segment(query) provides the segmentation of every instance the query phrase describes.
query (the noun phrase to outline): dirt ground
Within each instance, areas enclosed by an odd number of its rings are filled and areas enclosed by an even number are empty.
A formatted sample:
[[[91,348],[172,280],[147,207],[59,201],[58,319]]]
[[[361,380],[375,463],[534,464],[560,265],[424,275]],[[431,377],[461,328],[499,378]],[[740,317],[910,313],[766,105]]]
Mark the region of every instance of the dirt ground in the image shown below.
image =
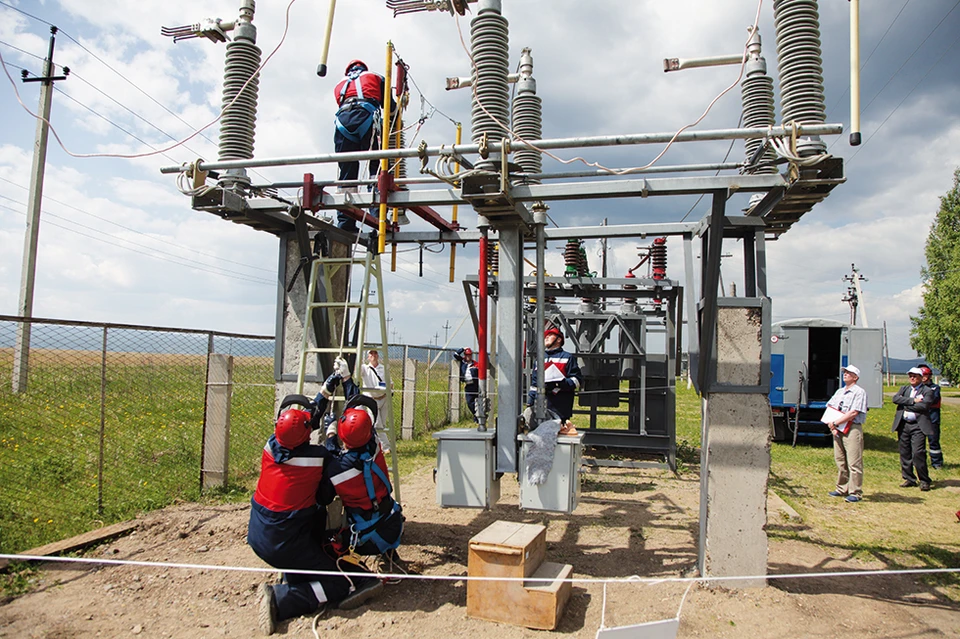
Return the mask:
[[[510,475],[501,479],[501,501],[493,510],[439,509],[429,467],[404,480],[401,491],[408,520],[401,555],[414,573],[438,575],[465,575],[468,540],[496,519],[547,524],[548,560],[572,564],[577,577],[608,578],[634,575],[672,577],[686,575],[695,566],[699,481],[694,472],[677,477],[666,471],[609,469],[586,475],[581,501],[574,515],[546,515],[519,511],[517,481]],[[154,567],[49,565],[36,592],[0,605],[0,637],[60,638],[73,637],[247,637],[256,635],[256,587],[266,576],[261,573]],[[768,587],[736,591],[693,585],[682,608],[679,637],[960,637],[960,607],[935,588],[909,576],[770,581]],[[501,639],[545,636],[545,632],[466,618],[466,587],[463,581],[408,581],[389,586],[365,607],[351,611],[328,610],[317,622],[319,637],[407,637],[496,636]],[[146,561],[251,567],[263,565],[245,544],[247,505],[205,507],[188,503],[145,515],[135,533],[90,551],[87,556]],[[594,637],[604,614],[606,628],[674,617],[687,586],[681,583],[613,584],[604,589],[600,584],[576,584],[556,633],[577,637]],[[797,541],[770,541],[769,572],[775,574],[885,568]],[[280,636],[313,637],[310,617],[280,624]],[[771,507],[770,524],[783,524],[781,512]]]

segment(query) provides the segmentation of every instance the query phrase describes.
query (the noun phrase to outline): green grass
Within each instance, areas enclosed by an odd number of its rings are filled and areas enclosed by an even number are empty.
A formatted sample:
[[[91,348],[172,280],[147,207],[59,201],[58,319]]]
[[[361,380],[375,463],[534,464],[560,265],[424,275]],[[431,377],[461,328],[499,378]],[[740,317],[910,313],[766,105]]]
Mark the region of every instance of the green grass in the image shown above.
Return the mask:
[[[960,506],[955,487],[960,486],[960,439],[956,425],[960,419],[960,408],[943,405],[941,445],[947,460],[945,470],[931,471],[935,489],[923,494],[917,489],[902,489],[896,433],[890,432],[895,406],[888,399],[883,408],[869,411],[865,426],[864,481],[864,501],[854,506],[825,495],[835,486],[836,470],[831,446],[802,442],[795,448],[788,443],[773,444],[770,486],[803,517],[803,527],[771,526],[771,538],[797,538],[817,543],[839,556],[855,556],[864,560],[878,560],[891,567],[960,567],[960,539],[955,513]],[[950,597],[960,600],[959,579],[954,575],[943,575],[929,580],[953,586]]]

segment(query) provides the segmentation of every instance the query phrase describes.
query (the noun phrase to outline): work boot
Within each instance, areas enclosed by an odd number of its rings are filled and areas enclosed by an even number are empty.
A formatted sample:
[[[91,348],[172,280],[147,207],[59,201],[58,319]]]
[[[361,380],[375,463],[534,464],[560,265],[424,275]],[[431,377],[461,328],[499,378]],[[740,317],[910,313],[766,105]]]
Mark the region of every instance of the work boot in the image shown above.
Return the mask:
[[[377,595],[383,588],[383,584],[379,578],[373,577],[353,577],[355,589],[342,600],[338,603],[338,608],[344,610],[351,610],[359,607]]]
[[[273,587],[263,582],[258,589],[258,627],[263,635],[271,635],[276,631],[277,608]]]

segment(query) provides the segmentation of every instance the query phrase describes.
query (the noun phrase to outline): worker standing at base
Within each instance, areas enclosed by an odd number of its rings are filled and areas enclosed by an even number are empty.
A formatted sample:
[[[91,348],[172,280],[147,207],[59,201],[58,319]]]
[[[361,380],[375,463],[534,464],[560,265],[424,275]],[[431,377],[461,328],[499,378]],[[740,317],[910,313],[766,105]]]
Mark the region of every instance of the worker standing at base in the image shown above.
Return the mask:
[[[374,399],[376,403],[377,413],[374,426],[377,438],[385,454],[390,453],[389,438],[386,431],[385,418],[385,407],[387,399],[387,392],[385,379],[386,373],[377,349],[370,349],[367,354],[367,362],[361,365],[361,376],[364,389],[363,394]]]
[[[334,93],[338,108],[335,118],[334,144],[336,153],[366,151],[380,148],[381,116],[385,91],[385,77],[370,71],[362,60],[354,60],[347,64],[344,78],[335,86]],[[360,163],[356,161],[338,162],[339,171],[338,180],[358,180],[360,172]],[[337,212],[338,228],[357,233],[356,221],[342,212]],[[369,165],[369,177],[377,176],[379,160],[370,160]],[[356,186],[338,188],[340,192],[357,192]]]
[[[476,405],[479,394],[479,369],[472,357],[473,353],[470,347],[458,349],[453,355],[459,364],[460,374],[460,383],[464,385],[465,399],[468,407],[472,414],[475,422],[477,419],[477,410]]]
[[[325,462],[335,457],[329,447],[309,443],[310,433],[316,429],[342,376],[349,378],[350,374],[345,362],[338,360],[338,372],[328,377],[315,401],[300,395],[287,396],[282,402],[274,433],[269,437],[261,457],[261,472],[251,504],[247,541],[257,556],[273,567],[283,570],[340,571],[343,576],[319,575],[285,572],[281,584],[261,584],[258,591],[258,624],[262,634],[273,634],[278,621],[314,613],[328,602],[343,610],[357,608],[382,590],[383,583],[359,565],[337,560],[324,549],[326,517],[322,492]],[[308,409],[291,408],[298,405]]]
[[[559,328],[550,325],[544,332],[545,359],[544,372],[544,384],[547,408],[558,415],[562,426],[569,428],[568,423],[572,418],[575,394],[583,385],[582,374],[575,355],[563,350],[564,338]],[[528,405],[533,406],[537,393],[538,366],[534,365],[531,377],[531,386],[528,396]]]

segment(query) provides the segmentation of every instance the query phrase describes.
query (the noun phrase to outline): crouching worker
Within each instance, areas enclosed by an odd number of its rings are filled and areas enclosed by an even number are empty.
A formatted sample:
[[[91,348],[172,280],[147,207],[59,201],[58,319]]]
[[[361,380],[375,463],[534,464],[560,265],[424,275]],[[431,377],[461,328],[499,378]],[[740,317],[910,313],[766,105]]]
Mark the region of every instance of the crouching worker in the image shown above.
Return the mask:
[[[360,394],[354,382],[344,377],[344,393],[347,403],[340,419],[328,428],[326,444],[329,454],[324,470],[324,478],[329,480],[329,487],[342,500],[348,526],[339,533],[342,548],[361,555],[382,555],[389,559],[393,559],[395,549],[400,545],[404,519],[400,505],[392,498],[392,486],[388,478],[388,469],[382,448],[378,443],[373,427],[376,422],[378,407],[375,399]]]
[[[340,377],[334,373],[325,383],[316,403],[301,395],[288,396],[281,404],[274,434],[268,439],[262,454],[260,475],[252,501],[247,540],[254,552],[269,565],[284,571],[282,583],[276,585],[262,584],[258,592],[258,623],[263,634],[273,634],[278,621],[314,613],[327,602],[344,610],[356,608],[377,594],[384,587],[381,581],[356,564],[338,561],[323,549],[326,512],[318,498],[326,462],[333,456],[327,447],[309,443],[310,433],[318,426]],[[292,570],[332,571],[337,575],[320,575],[286,572]],[[292,408],[298,405],[311,410]]]

